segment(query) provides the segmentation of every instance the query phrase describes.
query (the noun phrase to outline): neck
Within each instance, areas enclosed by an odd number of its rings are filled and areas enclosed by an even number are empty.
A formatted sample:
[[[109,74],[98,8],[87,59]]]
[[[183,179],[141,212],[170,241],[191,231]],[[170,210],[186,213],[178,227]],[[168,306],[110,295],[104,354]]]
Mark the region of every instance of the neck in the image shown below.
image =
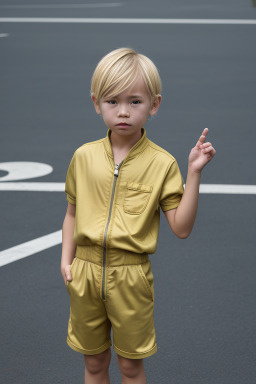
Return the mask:
[[[124,149],[129,150],[140,140],[142,136],[142,132],[140,131],[135,134],[137,135],[125,136],[121,136],[112,131],[111,132],[110,139],[112,147],[113,148],[120,149],[120,150]]]

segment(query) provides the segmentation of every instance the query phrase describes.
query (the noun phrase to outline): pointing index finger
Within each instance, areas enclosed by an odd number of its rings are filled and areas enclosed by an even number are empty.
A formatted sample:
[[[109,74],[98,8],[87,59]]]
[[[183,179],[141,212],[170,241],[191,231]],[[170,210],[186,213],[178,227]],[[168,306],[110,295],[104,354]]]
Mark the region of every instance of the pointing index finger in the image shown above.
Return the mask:
[[[197,143],[197,145],[198,147],[204,143],[209,130],[207,129],[209,128],[204,128],[204,129]]]

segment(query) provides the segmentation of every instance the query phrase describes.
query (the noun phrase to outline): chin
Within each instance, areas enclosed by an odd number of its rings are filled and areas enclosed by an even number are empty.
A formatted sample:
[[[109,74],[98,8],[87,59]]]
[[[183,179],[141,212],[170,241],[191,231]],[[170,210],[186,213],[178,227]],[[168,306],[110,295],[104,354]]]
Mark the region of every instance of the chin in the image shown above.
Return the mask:
[[[133,132],[129,129],[129,127],[127,128],[118,128],[111,131],[115,132],[117,134],[131,134],[135,133]]]

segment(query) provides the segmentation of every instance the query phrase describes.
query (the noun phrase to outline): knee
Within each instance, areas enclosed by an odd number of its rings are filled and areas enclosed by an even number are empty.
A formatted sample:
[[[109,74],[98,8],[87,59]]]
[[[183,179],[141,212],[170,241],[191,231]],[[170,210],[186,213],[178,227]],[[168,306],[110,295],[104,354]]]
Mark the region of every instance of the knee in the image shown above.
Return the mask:
[[[143,361],[142,359],[136,360],[138,359],[129,359],[118,356],[118,364],[122,375],[128,378],[135,378],[139,376],[144,369],[143,366]]]
[[[85,365],[88,372],[93,375],[103,372],[107,371],[109,367],[111,358],[111,352],[109,348],[108,350],[103,352],[103,353],[96,355],[84,355]]]

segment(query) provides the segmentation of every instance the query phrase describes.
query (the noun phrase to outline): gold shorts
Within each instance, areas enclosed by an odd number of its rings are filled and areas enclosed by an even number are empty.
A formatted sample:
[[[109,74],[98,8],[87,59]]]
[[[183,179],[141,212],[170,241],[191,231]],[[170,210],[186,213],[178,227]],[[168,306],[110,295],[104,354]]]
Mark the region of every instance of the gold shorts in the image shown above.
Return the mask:
[[[154,290],[153,275],[151,269],[151,264],[146,254],[136,254],[122,250],[112,249],[107,249],[104,267],[103,264],[103,248],[96,246],[77,246],[76,254],[71,267],[72,281],[67,283],[67,287],[70,297],[70,313],[67,342],[72,349],[83,354],[93,355],[103,352],[112,345],[110,333],[112,327],[114,349],[118,355],[132,359],[139,359],[153,355],[157,349],[154,322]]]

